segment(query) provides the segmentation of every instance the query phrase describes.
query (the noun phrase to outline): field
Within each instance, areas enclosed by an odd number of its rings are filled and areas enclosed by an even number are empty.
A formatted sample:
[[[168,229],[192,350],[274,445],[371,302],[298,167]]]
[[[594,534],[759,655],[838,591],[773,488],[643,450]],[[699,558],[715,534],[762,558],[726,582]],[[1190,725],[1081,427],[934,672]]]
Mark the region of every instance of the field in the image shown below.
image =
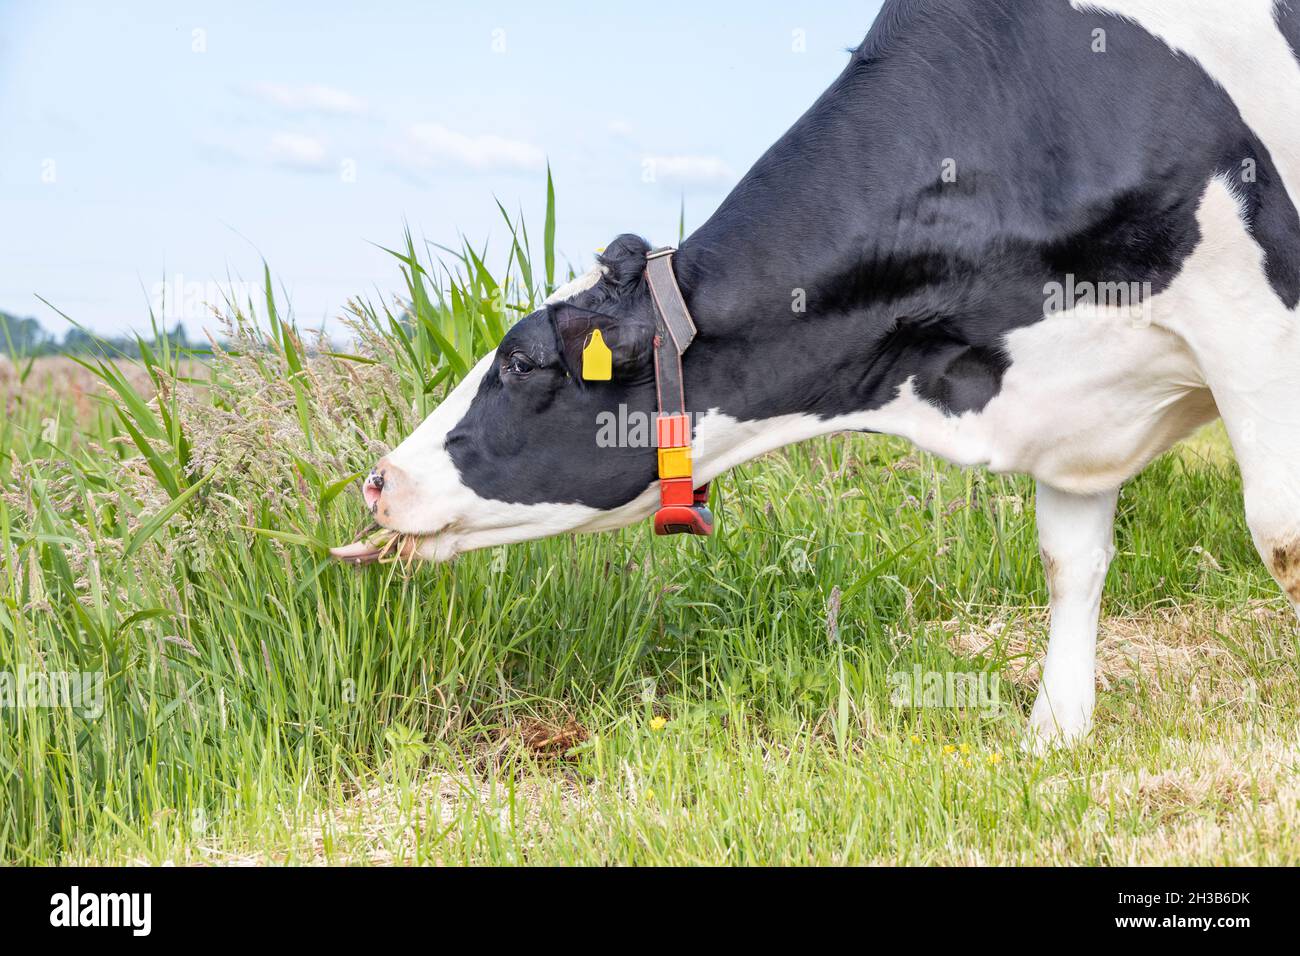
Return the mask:
[[[1044,647],[1046,591],[1037,555],[1032,482],[954,469],[893,439],[855,435],[818,440],[746,465],[714,485],[714,539],[655,539],[647,524],[611,534],[551,540],[467,555],[449,566],[344,568],[325,554],[363,526],[356,479],[556,277],[548,227],[544,266],[534,269],[523,230],[504,276],[495,279],[469,247],[440,275],[411,242],[396,252],[409,308],[354,302],[355,343],[345,352],[304,340],[268,278],[259,302],[225,302],[221,347],[209,358],[146,348],[139,362],[43,360],[2,370],[0,673],[98,675],[102,696],[51,708],[17,700],[0,708],[0,860],[13,863],[816,864],[1295,864],[1300,862],[1300,668],[1294,616],[1255,554],[1242,515],[1239,474],[1218,425],[1161,458],[1124,490],[1103,615],[1096,734],[1080,749],[1034,758],[1019,748]],[[899,684],[970,675],[991,697],[977,706],[911,706]]]

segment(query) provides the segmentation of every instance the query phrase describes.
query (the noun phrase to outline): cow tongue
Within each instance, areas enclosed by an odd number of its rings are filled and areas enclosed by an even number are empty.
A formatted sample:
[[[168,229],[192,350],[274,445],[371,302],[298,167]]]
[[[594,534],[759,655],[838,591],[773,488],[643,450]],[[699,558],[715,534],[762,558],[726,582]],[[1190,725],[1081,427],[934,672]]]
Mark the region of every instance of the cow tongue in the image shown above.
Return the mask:
[[[362,565],[374,562],[394,551],[394,540],[397,536],[396,532],[372,524],[351,544],[331,548],[330,553],[334,558],[351,564]]]
[[[330,553],[333,558],[353,564],[362,565],[377,561],[383,553],[383,546],[374,544],[366,538],[347,545],[329,548]]]
[[[364,565],[384,559],[409,559],[413,557],[419,543],[418,537],[406,535],[387,529],[378,528],[370,531],[351,544],[331,548],[330,553],[335,559],[356,565]]]

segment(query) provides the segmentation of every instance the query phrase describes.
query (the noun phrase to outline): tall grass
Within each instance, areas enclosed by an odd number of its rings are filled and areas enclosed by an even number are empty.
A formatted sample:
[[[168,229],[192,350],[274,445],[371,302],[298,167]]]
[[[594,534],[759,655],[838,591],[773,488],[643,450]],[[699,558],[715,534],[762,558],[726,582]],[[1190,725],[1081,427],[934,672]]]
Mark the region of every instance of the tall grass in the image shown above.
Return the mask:
[[[1093,802],[1085,784],[1039,795],[1036,781],[1079,758],[1063,754],[1043,764],[1015,756],[1015,740],[1033,685],[1008,687],[1010,712],[997,717],[892,706],[888,675],[912,667],[1003,672],[1025,654],[1009,640],[962,653],[950,638],[966,628],[1041,631],[1043,592],[1027,480],[956,471],[891,439],[823,439],[736,469],[716,491],[720,533],[709,541],[658,540],[644,527],[471,554],[449,566],[359,571],[329,561],[326,546],[349,538],[363,520],[355,482],[376,457],[407,434],[469,367],[556,285],[555,198],[549,175],[540,270],[524,223],[500,209],[510,239],[505,269],[494,275],[484,249],[421,247],[408,231],[391,251],[405,288],[396,301],[353,301],[348,347],[304,337],[266,272],[260,301],[225,301],[223,335],[203,359],[145,339],[136,364],[106,356],[83,363],[102,388],[92,407],[73,415],[68,397],[15,384],[0,432],[0,543],[4,550],[0,671],[102,673],[104,709],[0,707],[0,858],[24,864],[74,859],[170,859],[249,846],[285,848],[271,858],[354,858],[339,835],[302,846],[302,827],[318,809],[353,803],[382,783],[403,795],[387,812],[408,821],[425,772],[487,782],[493,796],[469,803],[392,851],[401,859],[457,861],[836,861],[943,858],[957,843],[1008,858],[1104,859],[1107,850],[1070,830]],[[1167,455],[1124,492],[1106,612],[1134,616],[1171,603],[1215,609],[1278,606],[1241,521],[1239,480],[1231,463]],[[1297,701],[1292,633],[1257,617],[1209,636],[1232,662],[1216,681],[1250,681],[1256,696],[1227,695],[1214,719],[1276,729]],[[1207,739],[1214,728],[1194,710],[1160,706],[1160,674],[1103,695],[1101,724],[1124,748],[1092,757],[1083,774],[1144,765],[1168,738]],[[572,717],[586,730],[560,763],[534,755],[516,733],[530,719],[555,727]],[[987,758],[964,779],[936,749],[941,741],[965,741]],[[1271,859],[1294,857],[1291,824],[1244,840]],[[1138,813],[1115,824],[1136,840],[1152,826]],[[573,787],[594,815],[574,823]],[[534,809],[514,816],[526,782]]]

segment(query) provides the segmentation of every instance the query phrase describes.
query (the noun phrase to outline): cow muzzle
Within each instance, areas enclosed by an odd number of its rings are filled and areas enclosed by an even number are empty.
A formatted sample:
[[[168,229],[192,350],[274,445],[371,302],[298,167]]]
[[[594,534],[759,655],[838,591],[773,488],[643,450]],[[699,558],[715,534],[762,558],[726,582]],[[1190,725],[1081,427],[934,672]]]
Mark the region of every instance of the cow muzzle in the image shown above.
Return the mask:
[[[434,538],[449,527],[450,521],[441,519],[431,524],[428,512],[429,496],[405,471],[386,458],[375,465],[361,484],[362,498],[375,521],[370,530],[354,543],[331,549],[331,554],[338,559],[355,564],[366,564],[382,560],[401,560],[434,555],[437,549],[430,547]]]
[[[419,481],[414,474],[395,462],[393,456],[388,456],[378,462],[363,481],[361,491],[366,506],[379,526],[399,533],[421,537],[435,535],[445,530],[452,522],[455,492],[450,476],[437,475],[442,481]]]

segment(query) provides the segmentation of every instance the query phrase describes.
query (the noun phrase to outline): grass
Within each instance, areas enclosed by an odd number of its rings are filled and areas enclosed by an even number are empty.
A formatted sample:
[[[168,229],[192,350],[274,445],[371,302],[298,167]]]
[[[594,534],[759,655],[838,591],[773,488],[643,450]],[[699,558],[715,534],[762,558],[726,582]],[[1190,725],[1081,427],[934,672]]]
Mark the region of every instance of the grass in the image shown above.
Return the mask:
[[[1123,491],[1105,606],[1096,737],[1082,749],[1035,759],[1017,748],[1044,643],[1045,605],[1029,480],[956,470],[887,437],[822,438],[739,468],[714,487],[719,533],[710,540],[655,539],[647,524],[611,534],[551,540],[467,555],[450,566],[353,570],[324,555],[362,525],[356,476],[427,413],[468,364],[556,283],[552,190],[539,271],[521,223],[504,273],[489,273],[482,249],[424,251],[408,235],[394,254],[407,285],[401,304],[353,302],[354,347],[307,346],[267,279],[260,302],[225,302],[226,344],[204,359],[147,347],[140,363],[43,361],[9,370],[0,439],[0,673],[102,673],[103,713],[91,717],[72,707],[0,706],[0,860],[23,864],[71,862],[736,863],[1300,863],[1297,643],[1295,619],[1255,555],[1242,517],[1240,480],[1221,430],[1214,428],[1159,460]],[[898,706],[890,676],[913,670],[998,675],[998,712]]]

